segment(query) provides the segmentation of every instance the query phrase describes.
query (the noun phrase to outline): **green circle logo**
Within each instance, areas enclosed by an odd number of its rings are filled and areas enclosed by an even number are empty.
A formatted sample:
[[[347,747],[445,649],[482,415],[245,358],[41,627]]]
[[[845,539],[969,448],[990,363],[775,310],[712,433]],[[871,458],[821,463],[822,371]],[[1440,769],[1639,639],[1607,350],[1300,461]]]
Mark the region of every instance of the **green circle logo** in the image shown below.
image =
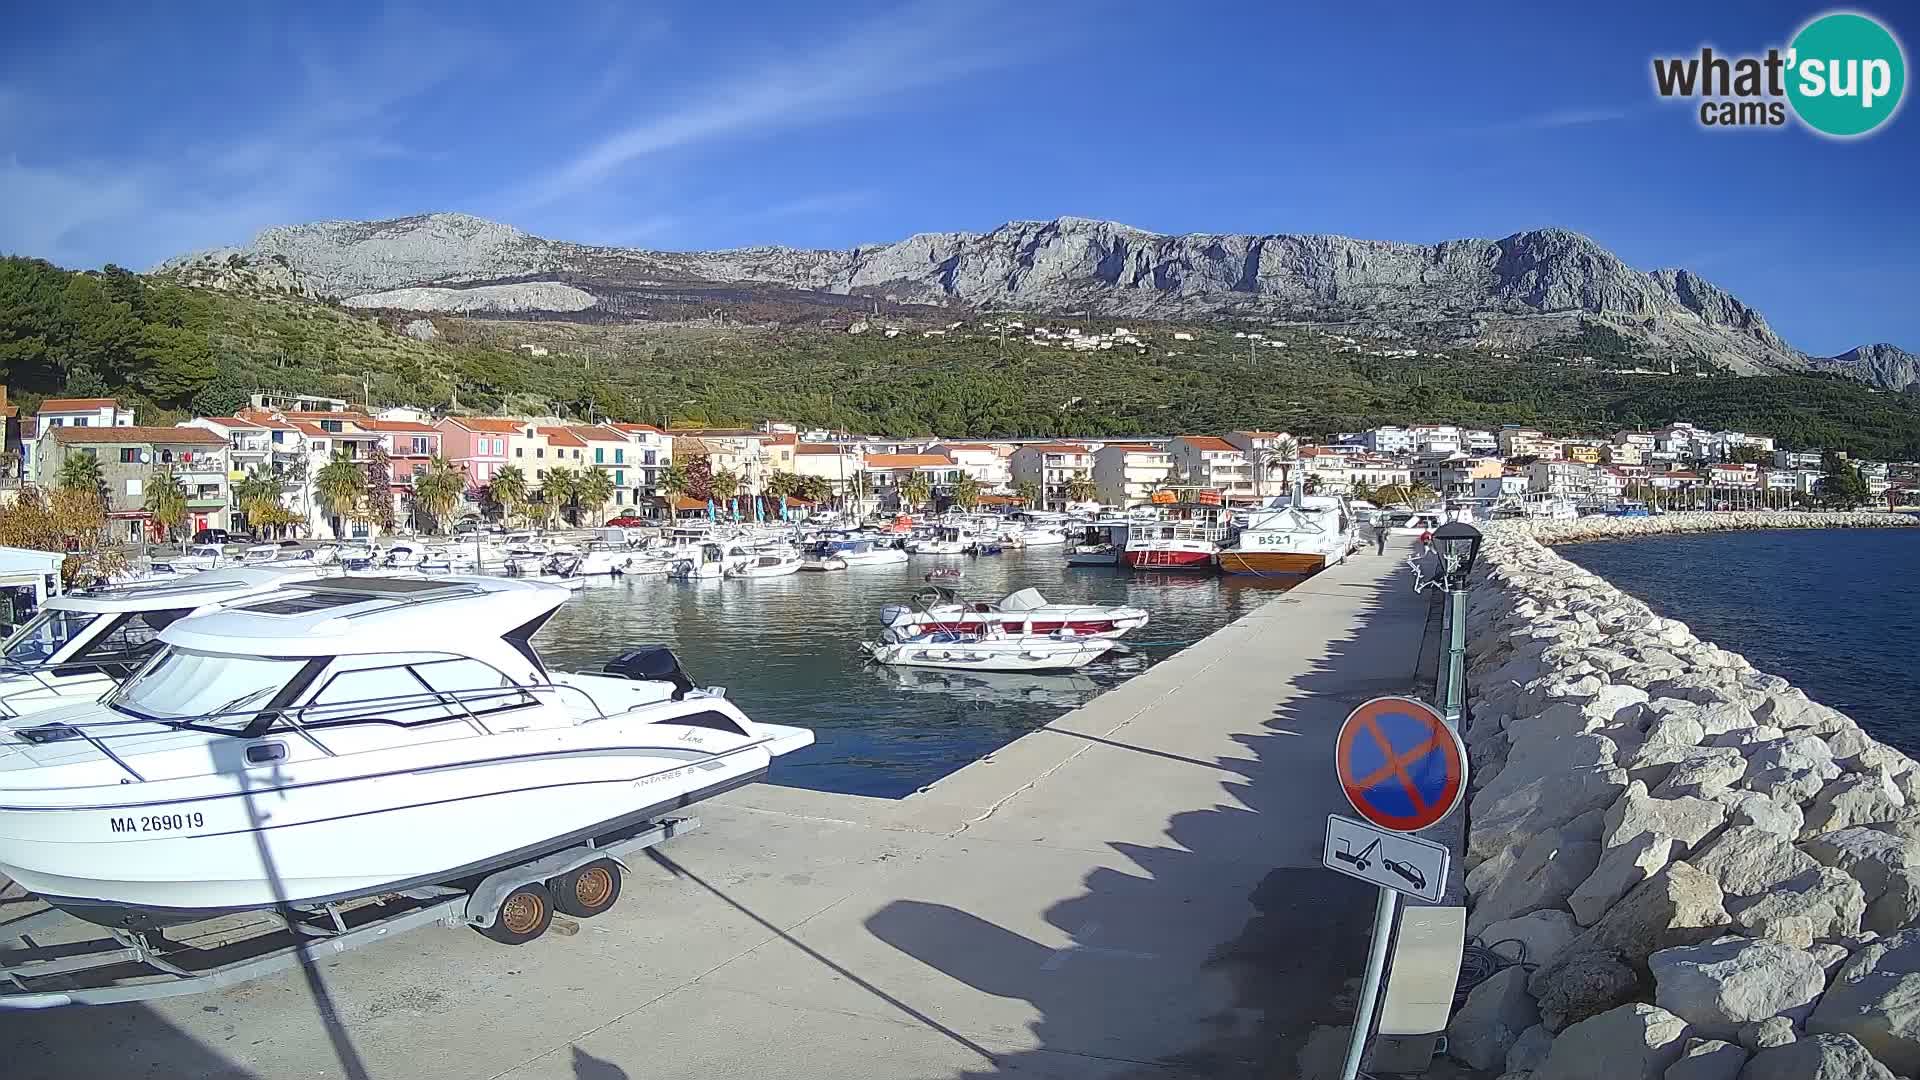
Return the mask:
[[[1834,137],[1853,137],[1871,132],[1895,115],[1904,92],[1905,66],[1901,45],[1883,25],[1868,16],[1844,12],[1824,15],[1807,24],[1794,38],[1789,50],[1787,95],[1799,119],[1817,132]]]

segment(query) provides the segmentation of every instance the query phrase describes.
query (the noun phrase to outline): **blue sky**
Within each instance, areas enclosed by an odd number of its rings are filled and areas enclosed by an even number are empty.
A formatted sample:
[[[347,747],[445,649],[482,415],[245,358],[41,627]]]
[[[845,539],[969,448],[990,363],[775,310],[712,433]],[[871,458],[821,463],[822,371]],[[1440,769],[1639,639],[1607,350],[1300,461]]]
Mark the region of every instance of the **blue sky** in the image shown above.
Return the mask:
[[[1689,266],[1759,308],[1791,343],[1822,354],[1883,339],[1920,352],[1920,118],[1910,106],[1876,136],[1841,143],[1795,129],[1703,131],[1689,106],[1655,100],[1650,57],[1781,45],[1821,6],[1616,3],[1603,5],[1183,4],[1052,2],[587,4],[457,5],[28,5],[12,13],[0,51],[0,250],[86,267],[110,261],[142,269],[173,253],[243,241],[268,224],[460,209],[560,239],[661,248],[709,248],[764,243],[838,247],[1066,214],[1113,219],[1161,232],[1322,232],[1424,242],[1558,225],[1588,233],[1637,267]],[[1913,54],[1920,18],[1888,5],[1863,9],[1889,20]]]

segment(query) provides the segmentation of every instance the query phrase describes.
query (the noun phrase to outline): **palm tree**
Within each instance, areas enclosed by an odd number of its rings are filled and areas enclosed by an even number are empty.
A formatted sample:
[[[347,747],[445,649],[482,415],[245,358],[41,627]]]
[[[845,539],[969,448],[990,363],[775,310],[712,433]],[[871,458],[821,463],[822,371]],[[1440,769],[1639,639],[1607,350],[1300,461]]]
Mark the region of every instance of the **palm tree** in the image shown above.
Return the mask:
[[[1037,507],[1042,495],[1042,487],[1037,481],[1025,480],[1014,484],[1015,493],[1029,509]]]
[[[1415,481],[1407,490],[1410,502],[1423,502],[1433,499],[1436,494],[1433,488],[1424,481]]]
[[[672,499],[687,497],[692,485],[691,478],[686,468],[679,462],[675,461],[668,464],[661,474],[657,485]]]
[[[1376,497],[1377,493],[1370,484],[1363,480],[1356,480],[1349,485],[1349,495],[1355,501],[1377,502]]]
[[[969,473],[962,473],[952,487],[951,495],[953,504],[966,511],[972,511],[977,507],[982,488],[980,481]]]
[[[930,479],[923,473],[915,472],[899,484],[898,493],[903,503],[903,509],[911,509],[929,504],[932,499],[932,485]]]
[[[846,495],[857,512],[874,488],[873,478],[870,472],[863,470],[856,470],[847,480]]]
[[[604,522],[604,506],[613,496],[615,488],[611,474],[600,468],[591,468],[584,471],[579,481],[577,495],[580,502],[584,505],[593,508],[595,525]]]
[[[528,492],[525,474],[518,466],[507,465],[501,468],[493,477],[489,486],[493,500],[501,507],[503,515],[509,522],[524,511],[528,501]]]
[[[816,505],[828,499],[832,493],[832,486],[830,481],[822,476],[810,475],[801,478],[800,483],[799,497]]]
[[[413,502],[417,510],[425,513],[430,520],[432,530],[438,532],[459,502],[465,486],[464,475],[443,457],[436,456],[431,458],[425,470],[413,478]]]
[[[566,517],[568,509],[577,509],[581,495],[581,475],[573,469],[561,466],[557,466],[540,473],[542,501],[548,512],[557,512]]]
[[[335,452],[330,460],[314,477],[314,488],[317,499],[335,520],[334,531],[337,536],[340,532],[338,519],[349,517],[358,512],[368,491],[367,473],[363,465],[352,460],[350,451],[343,447]]]
[[[145,490],[144,507],[152,516],[152,520],[163,528],[168,539],[172,541],[179,526],[185,521],[187,513],[187,496],[183,485],[170,469],[164,468],[154,472],[149,478]]]
[[[734,509],[732,502],[739,492],[741,485],[740,477],[730,469],[723,469],[712,474],[711,489],[714,498],[728,507],[730,514]]]
[[[56,484],[60,489],[98,493],[104,484],[100,462],[94,454],[80,451],[70,451],[62,462],[58,471]]]
[[[1275,440],[1273,445],[1258,452],[1256,462],[1261,471],[1258,489],[1264,495],[1264,486],[1269,470],[1276,466],[1280,469],[1283,488],[1290,488],[1290,474],[1300,458],[1298,441],[1288,435]]]
[[[268,465],[261,465],[252,470],[233,486],[232,496],[236,505],[244,506],[266,499],[277,500],[285,489],[282,479]]]
[[[1074,502],[1086,502],[1091,501],[1097,496],[1097,488],[1094,482],[1089,476],[1082,474],[1076,474],[1068,480],[1065,486],[1068,499]]]

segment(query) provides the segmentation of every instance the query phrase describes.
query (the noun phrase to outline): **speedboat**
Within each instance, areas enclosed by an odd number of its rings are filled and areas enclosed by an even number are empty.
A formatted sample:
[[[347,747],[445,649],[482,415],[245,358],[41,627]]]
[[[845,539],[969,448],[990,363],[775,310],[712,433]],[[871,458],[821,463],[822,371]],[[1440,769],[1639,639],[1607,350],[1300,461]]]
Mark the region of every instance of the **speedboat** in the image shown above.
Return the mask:
[[[866,538],[830,538],[822,541],[815,551],[820,558],[836,557],[844,561],[847,568],[852,569],[861,567],[898,564],[907,562],[909,557],[906,551],[883,541]]]
[[[193,572],[211,570],[233,565],[233,561],[226,556],[224,547],[216,544],[196,544],[188,547],[181,555],[172,557],[168,561],[178,572]]]
[[[410,568],[419,566],[425,555],[424,549],[419,545],[407,542],[398,542],[389,547],[379,561],[379,565],[390,568]]]
[[[698,690],[664,647],[625,653],[592,675],[549,671],[529,640],[567,598],[562,589],[494,578],[347,577],[299,585],[166,627],[157,654],[107,698],[0,723],[0,872],[56,908],[101,925],[136,931],[247,910],[305,907],[481,878],[488,873],[610,835],[765,776],[772,759],[811,744],[810,730],[751,721],[721,690]]]
[[[70,593],[51,599],[0,646],[0,718],[22,716],[76,701],[93,701],[139,667],[159,646],[158,636],[161,630],[186,616],[216,609],[319,576],[314,568],[272,566],[229,568]]]
[[[927,631],[888,641],[863,643],[863,648],[873,661],[895,666],[1002,672],[1070,670],[1080,669],[1115,646],[1113,640],[1078,636],[1066,631],[1053,634],[1011,634],[991,629],[981,632]]]
[[[743,560],[726,565],[724,572],[727,577],[748,578],[769,578],[789,576],[801,570],[803,560],[797,551],[783,545],[777,547],[763,548],[749,553]]]
[[[1126,606],[1050,604],[1036,588],[1021,589],[997,601],[962,600],[952,589],[935,586],[915,594],[908,603],[883,606],[880,621],[891,634],[902,637],[939,630],[977,632],[983,629],[999,629],[1010,633],[1041,634],[1068,631],[1083,637],[1116,638],[1149,622],[1146,610]]]
[[[1225,573],[1264,576],[1306,576],[1343,561],[1354,549],[1356,539],[1351,519],[1343,501],[1332,496],[1275,496],[1250,513],[1246,526],[1236,531],[1217,557],[1219,568]]]
[[[623,546],[619,547],[600,541],[594,541],[589,544],[587,549],[579,554],[579,561],[574,573],[583,576],[605,576],[623,574],[635,560],[635,554]]]

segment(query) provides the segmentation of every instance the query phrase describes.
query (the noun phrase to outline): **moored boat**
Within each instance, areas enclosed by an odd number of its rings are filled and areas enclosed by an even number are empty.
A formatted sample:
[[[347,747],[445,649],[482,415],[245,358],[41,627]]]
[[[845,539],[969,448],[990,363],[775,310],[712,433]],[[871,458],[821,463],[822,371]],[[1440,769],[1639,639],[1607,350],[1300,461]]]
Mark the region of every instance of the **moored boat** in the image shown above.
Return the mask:
[[[1345,559],[1356,546],[1352,522],[1343,501],[1330,496],[1276,496],[1250,512],[1247,525],[1234,531],[1217,556],[1218,568],[1229,574],[1294,577],[1310,575]]]
[[[997,629],[1012,633],[1041,634],[1068,631],[1083,637],[1117,638],[1149,622],[1149,613],[1139,608],[1091,604],[1051,604],[1037,589],[1023,588],[996,601],[962,600],[952,589],[936,586],[917,593],[905,604],[883,606],[880,621],[893,635],[904,636],[939,630],[975,632]]]
[[[1210,571],[1230,529],[1230,514],[1218,504],[1199,503],[1165,507],[1167,516],[1159,520],[1133,523],[1121,560],[1135,570],[1154,570]]]
[[[981,633],[946,631],[926,631],[902,639],[862,644],[868,656],[876,662],[895,666],[1002,672],[1079,670],[1115,646],[1112,640],[1077,636],[1067,633],[1043,635],[1003,633],[991,630]]]

